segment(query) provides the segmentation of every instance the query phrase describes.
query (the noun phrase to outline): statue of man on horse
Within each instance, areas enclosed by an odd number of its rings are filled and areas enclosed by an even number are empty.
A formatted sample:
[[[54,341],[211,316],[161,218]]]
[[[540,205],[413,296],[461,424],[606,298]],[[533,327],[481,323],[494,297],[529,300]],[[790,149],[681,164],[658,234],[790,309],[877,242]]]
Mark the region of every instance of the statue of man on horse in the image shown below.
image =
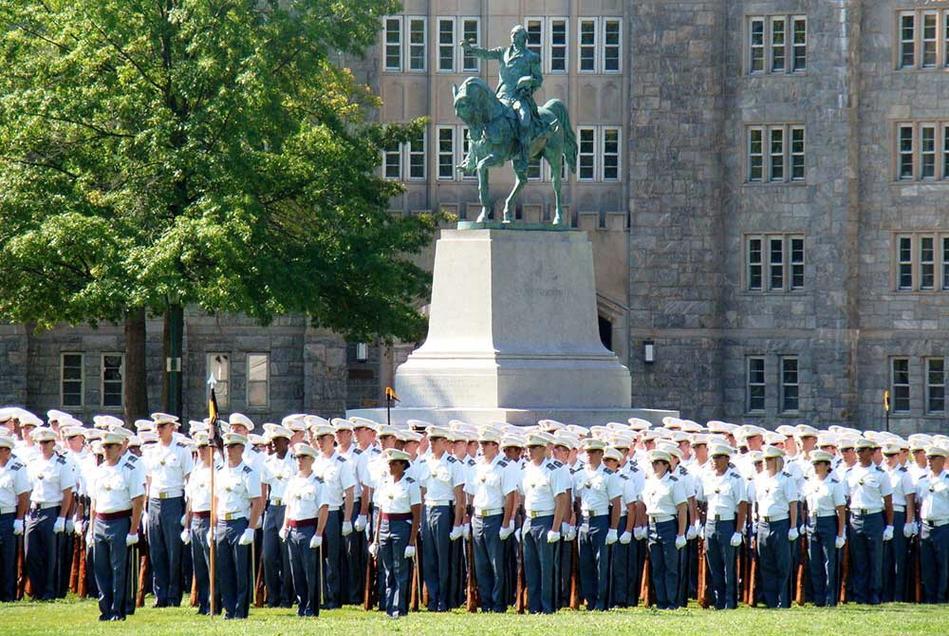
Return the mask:
[[[543,83],[539,56],[527,48],[527,31],[521,24],[511,30],[511,46],[492,49],[478,48],[468,41],[461,44],[467,53],[483,59],[499,60],[500,81],[495,94],[481,78],[470,77],[458,88],[453,88],[455,113],[469,126],[469,152],[459,168],[468,174],[477,173],[479,180],[479,196],[482,207],[478,222],[485,221],[491,208],[488,183],[488,169],[512,160],[516,182],[504,205],[503,222],[510,223],[512,203],[527,181],[528,166],[534,158],[543,157],[551,167],[556,204],[555,225],[566,224],[561,203],[562,164],[565,159],[571,171],[576,171],[577,144],[566,107],[560,100],[552,99],[539,109],[532,95]]]

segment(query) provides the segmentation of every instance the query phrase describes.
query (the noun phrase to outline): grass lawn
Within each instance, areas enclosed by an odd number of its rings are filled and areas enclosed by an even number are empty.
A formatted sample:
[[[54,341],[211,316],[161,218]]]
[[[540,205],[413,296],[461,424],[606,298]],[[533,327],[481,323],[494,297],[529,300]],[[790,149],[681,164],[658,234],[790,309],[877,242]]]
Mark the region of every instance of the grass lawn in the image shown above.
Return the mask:
[[[848,605],[833,609],[806,607],[780,611],[747,608],[726,612],[690,608],[667,612],[639,609],[597,613],[562,611],[555,616],[471,615],[461,611],[437,615],[423,612],[395,621],[387,619],[378,612],[368,613],[354,607],[325,612],[317,619],[297,619],[293,610],[252,608],[248,621],[226,621],[197,616],[192,608],[142,609],[122,623],[101,623],[97,621],[98,611],[95,601],[66,600],[53,603],[24,602],[0,605],[0,634],[30,635],[65,634],[130,634],[137,636],[156,634],[187,634],[191,636],[210,634],[295,635],[325,630],[336,636],[343,634],[432,634],[456,636],[464,634],[519,636],[523,634],[574,636],[582,634],[629,634],[634,632],[644,635],[728,634],[732,636],[775,634],[786,636],[820,633],[825,636],[880,636],[892,634],[949,634],[949,606],[925,606],[893,604],[876,607]]]

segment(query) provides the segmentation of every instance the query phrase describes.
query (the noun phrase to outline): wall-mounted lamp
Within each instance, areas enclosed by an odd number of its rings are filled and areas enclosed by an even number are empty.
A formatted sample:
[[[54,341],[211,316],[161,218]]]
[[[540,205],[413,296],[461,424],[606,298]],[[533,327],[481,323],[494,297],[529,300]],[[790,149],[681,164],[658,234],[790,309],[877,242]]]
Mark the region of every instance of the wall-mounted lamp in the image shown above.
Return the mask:
[[[647,363],[653,363],[655,360],[655,345],[652,340],[648,340],[643,342],[644,350],[644,361]]]
[[[358,362],[364,362],[368,361],[369,356],[368,345],[369,344],[362,342],[356,344],[356,348],[355,357]]]

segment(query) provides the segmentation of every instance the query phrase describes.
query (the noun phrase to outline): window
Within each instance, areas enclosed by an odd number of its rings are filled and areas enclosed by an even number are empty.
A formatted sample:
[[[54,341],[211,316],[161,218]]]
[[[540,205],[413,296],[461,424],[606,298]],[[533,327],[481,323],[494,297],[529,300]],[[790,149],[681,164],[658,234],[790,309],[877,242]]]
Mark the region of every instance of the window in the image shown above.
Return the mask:
[[[807,65],[807,21],[806,16],[773,15],[775,16],[752,16],[748,18],[747,29],[747,68],[749,74],[758,74],[766,72],[774,74],[782,74],[806,71]]]
[[[782,17],[773,17],[771,20],[771,72],[785,72],[786,42],[786,19]]]
[[[465,17],[461,18],[462,24],[462,32],[463,40],[479,46],[481,42],[480,31],[480,18],[474,17]],[[480,61],[477,57],[465,53],[464,50],[459,50],[462,57],[462,70],[466,72],[478,72],[480,69]]]
[[[913,289],[913,276],[912,237],[906,236],[902,236],[898,238],[898,289],[903,290],[909,290]]]
[[[929,180],[949,181],[949,120],[936,122],[900,122],[895,125],[895,136],[896,150],[894,154],[894,178],[900,181]]]
[[[387,17],[384,22],[385,54],[385,70],[390,71],[400,71],[402,67],[402,21],[401,17]]]
[[[423,17],[408,17],[407,20],[409,27],[409,43],[408,58],[409,62],[408,66],[410,71],[415,71],[424,72],[426,69],[426,62],[427,54],[426,50],[427,38],[427,19]]]
[[[215,387],[215,396],[219,409],[224,410],[229,409],[230,383],[230,357],[228,353],[207,353],[206,360],[207,375],[209,378],[213,374],[216,382]]]
[[[807,40],[806,17],[798,16],[793,19],[793,40],[792,71],[798,72],[806,70],[806,50]]]
[[[765,55],[765,51],[764,22],[763,18],[752,18],[750,21],[749,31],[750,35],[749,56],[749,71],[752,73],[759,73],[764,71]]]
[[[949,291],[949,234],[945,233],[920,232],[918,233],[902,233],[894,236],[894,283],[896,290],[926,292]]]
[[[539,157],[529,161],[527,172],[528,181],[538,181],[542,180],[543,175],[541,159]]]
[[[455,34],[455,18],[451,17],[440,17],[437,19],[438,27],[438,71],[443,72],[453,72],[455,68],[456,39]]]
[[[747,161],[748,167],[747,180],[751,183],[761,183],[804,182],[806,174],[805,127],[798,125],[749,126],[747,134]],[[790,144],[786,143],[790,137]],[[789,164],[791,169],[786,169]]]
[[[936,153],[935,140],[935,126],[931,125],[924,125],[921,127],[920,148],[921,157],[920,170],[921,178],[935,178]]]
[[[437,129],[437,149],[438,159],[437,178],[440,180],[454,180],[455,176],[456,155],[455,150],[455,126],[439,126]]]
[[[566,73],[568,68],[568,45],[569,31],[568,27],[569,21],[565,18],[549,18],[550,32],[550,45],[547,57],[548,61],[547,71],[551,73]]]
[[[914,175],[913,164],[913,125],[899,125],[899,179],[912,179]]]
[[[393,142],[385,146],[383,153],[383,173],[385,178],[395,180],[424,180],[426,176],[427,132],[424,128],[418,135],[406,142],[401,144]]]
[[[920,276],[920,290],[933,290],[935,287],[935,252],[934,237],[928,236],[920,238],[920,254],[919,258]]]
[[[945,358],[931,358],[926,360],[926,409],[927,413],[945,413],[945,408],[946,386],[947,380]]]
[[[616,73],[621,71],[621,41],[622,35],[621,20],[612,18],[604,18],[603,21],[603,73]]]
[[[578,180],[583,181],[591,181],[595,180],[595,164],[596,150],[595,145],[596,133],[595,128],[589,127],[579,128],[578,141]]]
[[[544,26],[545,18],[527,18],[525,21],[525,27],[527,31],[527,48],[543,59]]]
[[[84,357],[82,353],[61,353],[61,398],[60,402],[63,407],[82,407],[84,400],[84,375],[83,371]]]
[[[102,375],[101,380],[102,398],[101,402],[103,407],[123,407],[124,359],[124,354],[118,353],[108,353],[102,355],[102,364],[101,369]]]
[[[927,12],[923,14],[921,58],[921,66],[924,68],[935,68],[937,61],[937,34],[938,12]]]
[[[746,274],[745,288],[750,291],[782,292],[803,290],[805,286],[805,241],[802,235],[779,235],[752,236],[746,237],[745,276]],[[765,264],[767,264],[767,276],[765,277]]]
[[[579,20],[579,40],[578,44],[579,54],[579,72],[596,72],[597,27],[597,19],[584,18]]]
[[[763,263],[762,238],[749,238],[747,245],[748,254],[747,263],[747,289],[754,291],[758,291],[762,290],[763,283],[762,274]]]
[[[945,179],[949,179],[949,125],[943,125],[943,166],[942,177]]]
[[[465,126],[459,126],[458,131],[458,137],[461,141],[461,151],[457,158],[457,164],[461,164],[464,159],[467,155],[469,151],[469,129]],[[478,175],[474,174],[469,175],[456,171],[456,177],[459,177],[463,180],[476,180]]]
[[[409,170],[408,179],[419,180],[425,179],[426,175],[425,165],[426,151],[426,137],[425,132],[423,129],[407,143],[408,162]]]
[[[765,409],[765,359],[762,357],[749,357],[745,360],[747,364],[746,371],[747,412],[763,412]]]
[[[620,129],[615,127],[602,127],[602,145],[603,171],[602,177],[603,181],[616,181],[620,180],[620,153],[619,149],[620,141]]]
[[[942,242],[942,290],[949,290],[949,237],[943,237]]]
[[[910,412],[909,358],[891,358],[891,384],[892,406],[893,412]]]
[[[911,12],[900,14],[899,40],[900,42],[900,59],[899,64],[900,68],[912,68],[915,64],[915,14]]]
[[[252,407],[266,407],[269,403],[269,354],[248,354],[247,359],[247,406]]]
[[[799,388],[798,357],[781,357],[781,408],[782,412],[795,412],[799,410]]]
[[[401,146],[398,142],[390,142],[384,147],[383,156],[383,164],[384,176],[388,179],[400,179],[402,174],[401,157],[402,157]]]

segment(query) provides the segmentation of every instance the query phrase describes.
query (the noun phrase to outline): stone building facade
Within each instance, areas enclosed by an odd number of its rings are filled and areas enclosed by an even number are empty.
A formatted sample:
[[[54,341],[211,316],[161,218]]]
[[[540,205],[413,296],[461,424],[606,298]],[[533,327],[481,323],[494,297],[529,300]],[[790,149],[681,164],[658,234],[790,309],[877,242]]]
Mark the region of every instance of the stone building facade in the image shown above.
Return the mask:
[[[902,432],[949,429],[945,395],[949,348],[949,0],[404,0],[402,13],[382,21],[378,46],[362,59],[347,62],[383,99],[381,120],[430,119],[424,137],[386,151],[381,174],[404,183],[406,192],[392,201],[392,213],[409,214],[440,208],[469,219],[478,205],[476,183],[453,170],[465,151],[465,129],[452,112],[451,86],[474,74],[496,84],[497,64],[466,57],[456,45],[464,37],[486,47],[506,46],[512,24],[525,24],[531,45],[542,57],[545,80],[535,99],[559,98],[567,104],[581,145],[580,174],[568,176],[563,189],[573,225],[589,232],[594,248],[601,336],[633,372],[633,406],[678,409],[687,417],[774,425],[801,422],[882,427],[884,390],[890,391],[891,429]],[[244,319],[188,315],[186,322],[186,412],[194,417],[203,409],[204,381],[218,354],[228,354],[231,408],[269,418],[305,409],[334,415],[346,408],[377,406],[394,370],[416,343],[385,347],[345,342],[292,317],[261,328]],[[62,329],[36,336],[23,326],[0,326],[0,402],[18,402],[43,410],[75,398],[77,365],[83,368],[83,415],[100,410],[108,397],[109,354],[122,351],[121,329]],[[516,218],[527,222],[550,219],[552,200],[548,170],[540,165],[521,197]],[[149,354],[156,404],[160,383],[160,325],[149,323]],[[506,170],[492,172],[492,193],[499,198],[513,183]],[[418,258],[430,265],[431,249]]]

